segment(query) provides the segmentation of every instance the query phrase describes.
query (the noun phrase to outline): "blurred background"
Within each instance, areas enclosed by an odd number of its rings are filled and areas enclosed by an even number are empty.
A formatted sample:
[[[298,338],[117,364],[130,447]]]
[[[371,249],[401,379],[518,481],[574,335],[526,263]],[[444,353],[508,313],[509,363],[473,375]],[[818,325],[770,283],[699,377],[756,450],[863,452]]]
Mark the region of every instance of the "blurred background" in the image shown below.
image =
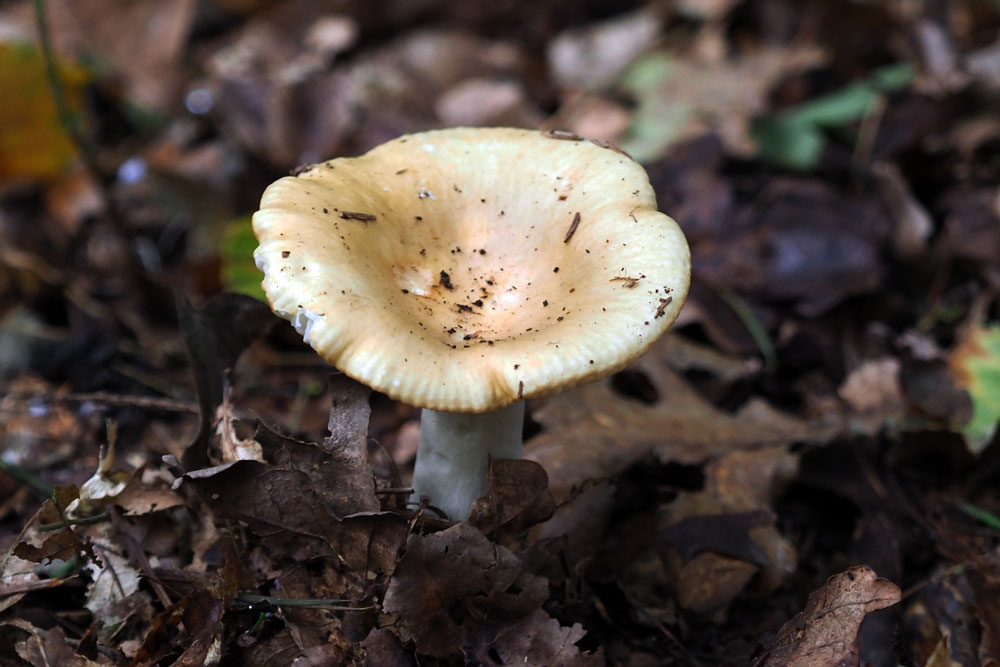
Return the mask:
[[[1000,458],[995,436],[1000,400],[1000,8],[998,0],[501,0],[486,3],[433,0],[9,0],[0,4],[0,469],[0,546],[11,546],[52,485],[81,484],[97,471],[100,447],[117,438],[118,468],[154,470],[165,454],[182,461],[199,425],[197,340],[227,338],[235,321],[212,311],[197,328],[177,316],[225,291],[261,298],[249,220],[266,185],[302,164],[360,153],[405,132],[461,125],[558,129],[617,144],[646,167],[663,211],[676,218],[689,238],[694,262],[691,295],[673,331],[634,367],[597,384],[530,405],[527,456],[544,465],[555,498],[578,498],[534,531],[534,540],[562,540],[565,571],[550,577],[549,612],[566,626],[581,622],[589,634],[581,645],[615,664],[748,664],[830,575],[864,562],[911,594],[861,635],[865,665],[985,665],[1000,662]],[[252,342],[228,381],[240,436],[255,416],[303,440],[325,437],[330,401],[327,367],[284,325]],[[418,441],[414,411],[375,395],[370,428],[375,473],[383,480],[404,481]],[[82,635],[92,620],[82,592],[62,609]]]

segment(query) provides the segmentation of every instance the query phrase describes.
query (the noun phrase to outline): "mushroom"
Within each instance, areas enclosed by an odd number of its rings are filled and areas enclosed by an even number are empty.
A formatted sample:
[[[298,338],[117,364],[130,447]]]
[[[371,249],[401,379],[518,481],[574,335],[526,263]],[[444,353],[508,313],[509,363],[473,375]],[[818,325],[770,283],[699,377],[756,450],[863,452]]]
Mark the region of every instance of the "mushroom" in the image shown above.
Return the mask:
[[[623,153],[567,133],[501,128],[457,128],[406,135],[379,146],[359,157],[336,159],[308,167],[267,187],[252,224],[259,243],[254,256],[264,275],[262,286],[275,313],[291,322],[307,343],[341,372],[399,401],[422,408],[420,445],[413,477],[413,490],[455,519],[466,518],[475,500],[486,492],[489,460],[521,457],[524,399],[552,394],[615,372],[642,354],[674,321],[689,289],[690,257],[685,238],[674,220],[656,209],[654,192],[642,167]]]

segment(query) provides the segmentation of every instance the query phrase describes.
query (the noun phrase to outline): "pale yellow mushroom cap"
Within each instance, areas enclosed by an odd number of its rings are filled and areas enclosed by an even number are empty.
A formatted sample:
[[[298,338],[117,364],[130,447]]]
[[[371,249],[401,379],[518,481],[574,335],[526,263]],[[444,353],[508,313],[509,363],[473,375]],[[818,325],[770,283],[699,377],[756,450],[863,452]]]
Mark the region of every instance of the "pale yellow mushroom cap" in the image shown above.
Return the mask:
[[[409,405],[446,411],[483,412],[597,379],[632,362],[673,323],[689,289],[690,257],[686,241],[676,222],[656,209],[655,195],[641,166],[622,153],[567,135],[506,128],[457,128],[402,136],[359,157],[330,160],[268,186],[252,224],[260,244],[254,255],[265,276],[262,285],[275,312],[290,321],[321,356],[350,377]]]

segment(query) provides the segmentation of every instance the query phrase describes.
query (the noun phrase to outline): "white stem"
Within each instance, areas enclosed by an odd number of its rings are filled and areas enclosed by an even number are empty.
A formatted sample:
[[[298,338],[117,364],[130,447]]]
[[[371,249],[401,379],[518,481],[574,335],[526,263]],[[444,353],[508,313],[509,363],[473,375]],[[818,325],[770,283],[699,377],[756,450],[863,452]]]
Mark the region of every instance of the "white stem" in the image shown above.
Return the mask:
[[[423,495],[429,496],[431,505],[444,510],[451,519],[462,520],[467,517],[476,499],[484,495],[488,489],[488,466],[491,459],[520,459],[522,455],[522,437],[524,404],[523,400],[499,410],[485,413],[455,413],[423,409],[421,417],[421,435],[412,484],[416,501]]]

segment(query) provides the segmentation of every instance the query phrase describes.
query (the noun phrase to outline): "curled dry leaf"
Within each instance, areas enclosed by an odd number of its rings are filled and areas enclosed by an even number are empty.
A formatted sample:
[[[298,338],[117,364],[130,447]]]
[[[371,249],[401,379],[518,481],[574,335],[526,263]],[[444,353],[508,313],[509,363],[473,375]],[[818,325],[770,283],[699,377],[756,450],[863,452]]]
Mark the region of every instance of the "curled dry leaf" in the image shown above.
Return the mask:
[[[199,433],[183,453],[182,464],[189,470],[205,467],[209,463],[208,446],[215,429],[216,412],[224,400],[226,372],[231,369],[242,352],[250,342],[272,325],[274,319],[266,305],[248,296],[240,294],[224,293],[212,298],[201,308],[194,307],[186,299],[180,298],[178,304],[178,319],[184,335],[194,375],[200,414]]]
[[[878,578],[873,570],[866,566],[858,566],[831,577],[824,586],[810,594],[805,609],[783,626],[774,642],[764,655],[756,661],[755,667],[839,667],[843,665],[857,665],[859,659],[857,636],[861,623],[868,614],[900,602],[900,588],[887,580]]]

